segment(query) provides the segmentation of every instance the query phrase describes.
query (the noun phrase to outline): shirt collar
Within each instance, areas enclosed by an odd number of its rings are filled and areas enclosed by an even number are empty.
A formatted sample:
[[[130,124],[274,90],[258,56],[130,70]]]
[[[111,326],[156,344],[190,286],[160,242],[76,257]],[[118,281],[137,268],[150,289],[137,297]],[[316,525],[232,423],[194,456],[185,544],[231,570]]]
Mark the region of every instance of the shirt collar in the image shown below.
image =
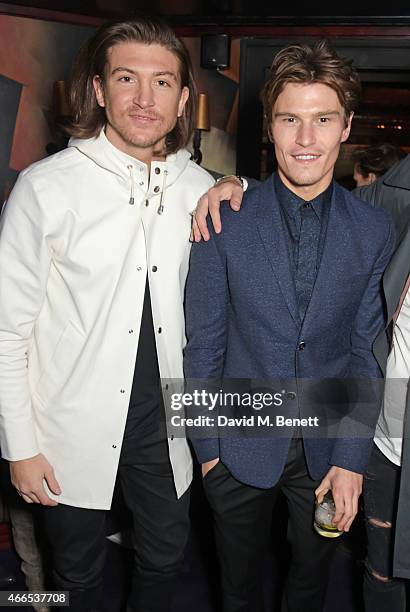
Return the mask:
[[[327,189],[313,199],[308,201],[300,197],[284,185],[277,172],[274,178],[275,191],[280,204],[284,212],[293,219],[299,219],[299,210],[301,205],[309,202],[319,219],[323,219],[324,207],[330,206],[333,190],[333,180],[330,184]]]

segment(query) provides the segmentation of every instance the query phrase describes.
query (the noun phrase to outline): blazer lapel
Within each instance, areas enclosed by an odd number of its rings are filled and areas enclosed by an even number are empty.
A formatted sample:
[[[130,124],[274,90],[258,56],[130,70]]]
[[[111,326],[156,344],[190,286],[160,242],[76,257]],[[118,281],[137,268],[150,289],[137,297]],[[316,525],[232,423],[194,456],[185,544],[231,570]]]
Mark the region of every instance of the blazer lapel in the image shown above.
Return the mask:
[[[273,175],[262,185],[263,189],[258,192],[257,213],[257,228],[273,272],[276,278],[290,313],[296,325],[300,327],[300,320],[298,312],[295,287],[290,264],[288,248],[284,236],[284,230],[280,211],[274,187]]]
[[[349,235],[340,229],[346,226],[344,200],[335,182],[334,186],[323,250],[310,302],[306,311],[304,322],[305,324],[310,316],[320,310],[324,295],[332,295],[335,278],[334,274],[340,269],[340,254],[344,252],[349,252]]]

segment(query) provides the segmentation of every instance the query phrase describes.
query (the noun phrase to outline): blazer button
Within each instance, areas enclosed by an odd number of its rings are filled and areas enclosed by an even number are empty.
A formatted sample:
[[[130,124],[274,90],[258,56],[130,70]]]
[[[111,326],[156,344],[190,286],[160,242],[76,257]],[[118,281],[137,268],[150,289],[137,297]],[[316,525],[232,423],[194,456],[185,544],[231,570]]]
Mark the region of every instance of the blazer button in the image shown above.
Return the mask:
[[[302,351],[303,350],[304,350],[306,345],[304,341],[301,341],[298,345],[298,350]]]
[[[154,189],[154,192],[157,193],[160,191],[160,187],[158,186],[157,185]]]
[[[286,398],[290,400],[292,400],[296,399],[296,393],[292,392],[287,392],[286,394]]]
[[[158,267],[154,265],[153,267],[152,265],[152,271],[155,272],[156,272],[158,268],[156,268]]]

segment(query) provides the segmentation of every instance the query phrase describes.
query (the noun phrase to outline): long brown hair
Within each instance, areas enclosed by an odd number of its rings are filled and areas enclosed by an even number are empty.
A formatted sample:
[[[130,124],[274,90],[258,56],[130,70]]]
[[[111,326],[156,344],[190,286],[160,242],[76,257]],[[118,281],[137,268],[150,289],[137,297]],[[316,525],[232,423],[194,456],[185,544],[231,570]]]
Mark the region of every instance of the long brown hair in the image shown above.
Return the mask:
[[[70,112],[72,119],[66,130],[70,135],[79,138],[89,138],[97,135],[106,122],[105,110],[98,105],[93,85],[93,79],[96,74],[104,78],[107,61],[108,50],[117,44],[127,42],[136,42],[149,45],[154,44],[161,45],[174,54],[179,61],[181,88],[188,87],[189,91],[189,96],[182,115],[178,118],[174,129],[167,135],[165,154],[173,153],[187,146],[193,132],[196,113],[197,92],[190,59],[187,49],[168,24],[156,17],[140,17],[130,20],[109,22],[100,27],[97,31],[81,48],[74,63],[71,75],[69,93]]]
[[[268,126],[271,122],[273,107],[278,97],[287,83],[299,83],[303,84],[320,83],[328,86],[336,92],[339,101],[344,111],[346,126],[352,112],[356,110],[360,100],[361,92],[360,78],[356,70],[352,65],[352,61],[338,55],[336,51],[331,47],[327,40],[320,40],[312,46],[305,44],[293,44],[286,47],[277,53],[271,65],[269,77],[262,90],[261,97]]]

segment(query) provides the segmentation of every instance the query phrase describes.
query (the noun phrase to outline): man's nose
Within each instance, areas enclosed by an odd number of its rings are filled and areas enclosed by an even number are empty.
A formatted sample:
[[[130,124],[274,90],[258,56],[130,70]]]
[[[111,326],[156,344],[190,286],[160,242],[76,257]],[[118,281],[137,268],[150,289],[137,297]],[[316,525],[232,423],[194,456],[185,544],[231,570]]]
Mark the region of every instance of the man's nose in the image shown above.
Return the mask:
[[[133,102],[142,108],[146,108],[150,107],[154,105],[154,94],[152,84],[147,82],[140,82],[137,86],[134,93]]]
[[[303,122],[298,126],[297,134],[296,143],[304,147],[310,146],[310,145],[314,144],[316,139],[313,125],[309,122]]]

